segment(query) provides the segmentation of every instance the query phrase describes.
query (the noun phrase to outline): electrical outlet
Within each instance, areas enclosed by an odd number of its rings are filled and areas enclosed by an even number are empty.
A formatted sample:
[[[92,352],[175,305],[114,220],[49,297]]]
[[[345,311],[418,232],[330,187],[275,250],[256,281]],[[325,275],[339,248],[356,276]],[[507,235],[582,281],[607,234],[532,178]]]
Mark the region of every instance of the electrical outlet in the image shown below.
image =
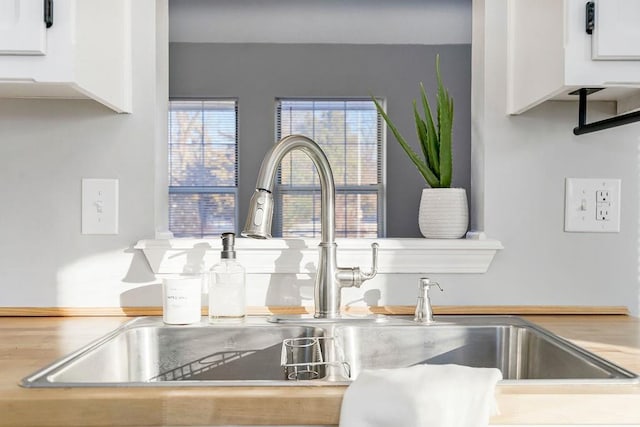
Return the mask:
[[[567,178],[565,185],[565,231],[570,232],[620,232],[620,195],[621,179],[589,179]]]
[[[603,189],[601,190],[597,190],[596,193],[596,203],[600,204],[601,203],[608,203],[609,201],[610,195],[610,191],[607,189]]]
[[[118,179],[82,179],[82,221],[81,230],[82,234],[118,234]]]
[[[599,221],[607,221],[611,220],[611,215],[610,204],[608,203],[597,203],[596,208],[596,220]]]

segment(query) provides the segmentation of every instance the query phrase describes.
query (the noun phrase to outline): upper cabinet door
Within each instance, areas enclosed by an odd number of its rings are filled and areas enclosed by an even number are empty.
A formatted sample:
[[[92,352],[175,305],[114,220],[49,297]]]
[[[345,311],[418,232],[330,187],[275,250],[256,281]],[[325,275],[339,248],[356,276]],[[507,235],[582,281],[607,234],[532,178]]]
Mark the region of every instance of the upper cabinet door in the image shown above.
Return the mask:
[[[592,40],[592,59],[597,60],[629,60],[640,59],[640,0],[595,0],[595,22]]]
[[[46,26],[44,22],[44,0],[0,0],[0,55],[44,55],[46,52]]]

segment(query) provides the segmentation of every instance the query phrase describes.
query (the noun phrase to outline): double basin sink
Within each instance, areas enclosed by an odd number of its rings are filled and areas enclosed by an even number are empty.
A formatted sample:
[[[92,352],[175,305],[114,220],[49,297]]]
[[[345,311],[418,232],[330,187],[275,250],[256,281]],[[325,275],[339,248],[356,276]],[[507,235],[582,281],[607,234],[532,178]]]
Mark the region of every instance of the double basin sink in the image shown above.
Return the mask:
[[[506,384],[530,384],[534,382],[606,382],[638,382],[638,376],[599,357],[523,319],[509,316],[447,316],[430,325],[418,324],[408,317],[393,316],[368,319],[347,319],[330,322],[322,322],[302,318],[280,323],[272,323],[265,317],[251,317],[238,324],[208,324],[204,318],[200,324],[185,326],[167,326],[160,318],[146,317],[134,319],[98,340],[24,379],[21,384],[26,387],[209,386],[243,385],[307,386],[347,384],[355,379],[363,369],[398,368],[421,364],[457,364],[475,367],[491,367],[500,369]]]

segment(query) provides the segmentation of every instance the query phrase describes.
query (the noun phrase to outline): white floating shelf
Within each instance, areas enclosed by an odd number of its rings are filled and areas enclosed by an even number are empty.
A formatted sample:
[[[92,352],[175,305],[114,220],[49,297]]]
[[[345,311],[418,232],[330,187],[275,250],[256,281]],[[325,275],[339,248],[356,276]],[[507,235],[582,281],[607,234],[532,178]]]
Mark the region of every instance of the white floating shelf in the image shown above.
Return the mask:
[[[382,238],[380,239],[338,239],[338,265],[342,267],[359,266],[366,271],[371,267],[371,243],[375,242],[379,243],[378,273],[486,273],[497,251],[504,248],[500,241],[488,239],[454,239],[450,240],[411,238]],[[238,261],[246,267],[248,273],[268,274],[277,273],[314,273],[318,259],[318,239],[283,239],[257,240],[238,238],[236,244]],[[220,239],[169,239],[165,240],[141,240],[134,247],[143,251],[153,272],[157,274],[173,274],[182,272],[185,265],[202,262],[207,270],[218,261],[221,248]]]

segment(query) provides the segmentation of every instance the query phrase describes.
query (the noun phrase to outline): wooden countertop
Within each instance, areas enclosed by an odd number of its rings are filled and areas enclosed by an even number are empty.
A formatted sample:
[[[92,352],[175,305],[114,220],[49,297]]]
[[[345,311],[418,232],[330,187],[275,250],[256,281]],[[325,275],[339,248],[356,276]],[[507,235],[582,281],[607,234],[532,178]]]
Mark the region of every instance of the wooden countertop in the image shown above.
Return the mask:
[[[17,386],[20,379],[113,329],[127,319],[123,317],[4,317],[0,322],[0,426],[131,426],[202,425],[337,424],[344,386],[291,387],[205,387],[26,389]],[[491,418],[491,424],[627,424],[640,425],[640,385],[499,385],[496,393],[500,414]],[[640,319],[624,315],[548,316],[524,316],[524,317],[631,371],[640,372]]]

